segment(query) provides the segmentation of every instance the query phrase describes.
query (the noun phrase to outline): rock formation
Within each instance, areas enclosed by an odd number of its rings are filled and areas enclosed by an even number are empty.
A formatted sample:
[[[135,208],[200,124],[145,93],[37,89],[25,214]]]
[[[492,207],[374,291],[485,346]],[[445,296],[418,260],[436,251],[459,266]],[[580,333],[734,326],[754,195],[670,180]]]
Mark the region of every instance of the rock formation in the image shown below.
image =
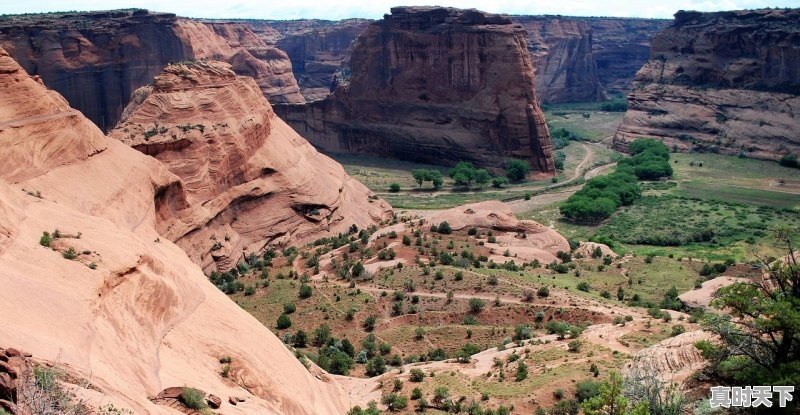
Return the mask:
[[[597,75],[593,51],[592,32],[589,24],[586,20],[563,18],[548,16],[516,16],[512,19],[523,26],[527,32],[528,46],[535,71],[537,96],[544,103],[555,103],[589,101],[601,101],[606,99],[605,91]]]
[[[0,326],[0,345],[32,353],[38,360],[55,361],[75,379],[91,379],[91,388],[76,388],[92,404],[109,404],[141,414],[173,414],[172,409],[149,402],[148,398],[171,386],[192,386],[219,396],[246,396],[250,413],[299,414],[344,413],[350,405],[334,379],[317,380],[269,330],[222,294],[180,248],[156,231],[170,221],[180,222],[194,211],[183,209],[190,201],[179,177],[169,172],[160,162],[102,134],[97,127],[23,70],[0,48],[0,202],[0,308],[4,314]],[[236,364],[239,382],[234,383],[219,376],[219,357],[230,355]],[[42,239],[44,231],[50,232],[51,239]]]
[[[709,151],[762,159],[779,159],[783,154],[800,154],[800,120],[800,9],[766,9],[715,13],[677,12],[674,23],[654,37],[650,61],[637,73],[633,89],[629,96],[629,109],[615,137],[615,146],[623,150],[629,142],[638,137],[652,137],[662,139],[668,146],[680,150]]]
[[[121,10],[105,12],[62,13],[0,17],[0,45],[31,74],[40,76],[46,85],[60,93],[77,109],[105,131],[114,127],[135,90],[149,83],[169,62],[200,58],[227,60],[239,74],[255,77],[264,94],[275,102],[301,103],[303,99],[291,72],[290,62],[282,51],[257,43],[257,38],[248,34],[245,27],[219,27],[218,32],[224,34],[225,38],[201,23],[177,18],[174,14],[152,13],[145,10]]]
[[[324,99],[333,92],[337,84],[349,76],[347,63],[351,55],[353,42],[368,26],[373,21],[365,19],[346,19],[338,21],[312,20],[267,21],[248,21],[267,43],[271,41],[280,49],[286,52],[291,60],[294,75],[306,100],[313,101]]]
[[[177,22],[178,33],[192,48],[195,59],[209,59],[229,62],[236,74],[252,77],[260,87],[264,95],[273,103],[301,103],[305,102],[293,73],[291,63],[285,52],[267,44],[251,30],[248,25],[228,22],[214,22],[204,23],[182,19]]]
[[[246,254],[262,250],[269,244],[303,243],[317,238],[322,234],[343,232],[353,224],[363,227],[372,225],[386,218],[390,211],[388,205],[371,194],[363,185],[349,177],[340,165],[317,151],[276,116],[252,78],[236,76],[225,63],[199,61],[168,66],[155,80],[153,85],[140,91],[111,136],[161,161],[182,180],[193,214],[176,222],[162,221],[158,223],[160,233],[180,246],[207,271],[232,268]]]
[[[592,52],[596,65],[597,76],[606,93],[610,96],[627,93],[637,72],[648,60],[650,56],[651,41],[653,36],[668,25],[670,21],[665,19],[611,18],[584,18],[589,23],[592,34]]]
[[[535,171],[553,173],[552,149],[548,131],[535,94],[534,77],[523,29],[507,17],[470,10],[434,7],[397,7],[381,21],[371,24],[356,42],[350,62],[351,77],[348,86],[339,88],[330,98],[303,106],[277,106],[276,111],[303,136],[325,151],[370,154],[424,162],[447,163],[469,160],[484,166],[499,167],[510,157],[527,159]]]

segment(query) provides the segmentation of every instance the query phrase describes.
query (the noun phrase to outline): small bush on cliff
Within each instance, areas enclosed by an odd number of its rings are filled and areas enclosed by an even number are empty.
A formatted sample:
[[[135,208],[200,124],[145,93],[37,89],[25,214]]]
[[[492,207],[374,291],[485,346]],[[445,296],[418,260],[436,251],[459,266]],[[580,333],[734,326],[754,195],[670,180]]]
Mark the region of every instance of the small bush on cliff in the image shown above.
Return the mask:
[[[204,410],[207,406],[204,393],[194,388],[184,387],[181,394],[181,400],[188,408],[196,410]]]
[[[530,171],[530,166],[526,161],[517,159],[509,160],[506,166],[506,175],[508,179],[514,182],[518,182],[524,180],[527,175]]]
[[[52,240],[51,236],[49,232],[45,231],[42,235],[40,239],[40,245],[46,247],[50,247],[52,242]]]

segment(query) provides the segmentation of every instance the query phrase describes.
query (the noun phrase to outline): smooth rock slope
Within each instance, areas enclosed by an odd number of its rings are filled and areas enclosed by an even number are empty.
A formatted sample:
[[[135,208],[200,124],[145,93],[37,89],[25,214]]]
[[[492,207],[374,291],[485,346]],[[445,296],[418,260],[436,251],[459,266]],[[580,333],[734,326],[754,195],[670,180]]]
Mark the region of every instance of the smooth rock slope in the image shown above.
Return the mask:
[[[180,248],[156,231],[172,221],[180,221],[193,197],[185,192],[180,178],[167,170],[160,162],[102,134],[89,120],[70,108],[58,94],[47,90],[0,49],[0,194],[0,311],[0,344],[31,352],[37,360],[56,361],[76,379],[90,379],[92,387],[78,390],[93,408],[110,403],[138,414],[175,414],[174,410],[154,404],[149,399],[169,387],[192,386],[219,396],[245,396],[247,400],[235,407],[223,404],[219,414],[343,414],[350,405],[334,380],[317,380],[270,331],[222,294]],[[231,355],[234,366],[230,380],[220,377],[219,357]],[[54,235],[49,247],[40,240],[45,230]]]
[[[244,259],[245,255],[265,249],[267,245],[305,243],[328,233],[344,232],[353,224],[366,228],[390,216],[391,208],[357,181],[349,177],[338,163],[320,153],[276,116],[253,79],[236,75],[228,64],[211,61],[195,61],[168,66],[155,80],[153,86],[142,89],[128,108],[122,121],[109,135],[163,162],[169,170],[182,179],[192,214],[183,216],[177,221],[160,220],[157,224],[161,233],[178,244],[207,271],[229,269]]]

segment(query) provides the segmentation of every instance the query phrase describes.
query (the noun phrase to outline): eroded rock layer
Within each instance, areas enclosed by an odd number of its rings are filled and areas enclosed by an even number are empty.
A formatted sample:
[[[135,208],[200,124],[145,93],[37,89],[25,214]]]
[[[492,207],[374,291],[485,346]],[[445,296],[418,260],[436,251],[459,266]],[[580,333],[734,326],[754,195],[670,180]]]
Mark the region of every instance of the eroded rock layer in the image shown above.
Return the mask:
[[[344,82],[349,75],[348,64],[354,41],[373,21],[365,19],[345,19],[338,21],[314,20],[265,21],[249,21],[255,31],[261,35],[267,42],[271,41],[280,49],[286,52],[291,60],[293,72],[303,95],[307,101],[314,101],[326,98],[340,82]]]
[[[174,14],[152,13],[145,10],[117,10],[119,11],[6,16],[0,19],[0,45],[31,74],[40,76],[46,85],[66,98],[72,107],[80,111],[104,131],[114,127],[135,90],[147,84],[170,62],[203,58],[229,61],[237,73],[255,78],[265,95],[275,102],[299,103],[304,101],[292,73],[288,57],[278,49],[258,43],[258,39],[243,26],[212,28],[198,22],[177,18]]]
[[[351,76],[349,84],[339,88],[330,98],[303,106],[277,106],[276,111],[303,136],[325,151],[370,154],[425,162],[454,163],[460,160],[470,160],[484,166],[501,167],[509,157],[527,159],[536,171],[553,172],[552,148],[544,117],[535,94],[534,76],[523,29],[507,17],[470,10],[434,7],[397,7],[381,21],[371,24],[356,41],[350,63]]]
[[[676,14],[674,23],[654,38],[651,59],[638,73],[633,89],[629,95],[629,109],[615,137],[615,146],[623,150],[629,142],[639,137],[652,137],[661,139],[669,146],[677,150],[710,151],[763,159],[777,159],[786,154],[800,153],[800,137],[796,134],[800,126],[800,14],[800,10],[777,9],[710,13],[680,12]]]
[[[313,414],[344,413],[350,405],[334,379],[317,380],[269,330],[220,292],[180,248],[156,231],[170,222],[185,223],[184,215],[194,216],[180,178],[167,170],[160,162],[102,134],[88,119],[70,108],[62,97],[47,90],[0,49],[0,153],[3,157],[0,173],[0,288],[0,345],[7,347],[29,352],[39,361],[56,362],[73,379],[82,379],[76,390],[90,406],[113,404],[117,408],[139,414],[174,414],[171,408],[155,405],[148,398],[169,387],[192,386],[219,396],[247,396],[246,405],[221,407],[221,413]],[[220,377],[220,356],[232,356],[232,380]],[[50,232],[50,239],[42,239],[43,232]],[[252,87],[260,97],[260,91],[253,82]],[[90,379],[91,388],[82,383]]]
[[[592,30],[587,20],[557,18],[550,16],[514,16],[514,21],[522,25],[527,32],[528,45],[536,77],[536,87],[538,98],[544,103],[554,103],[592,101],[600,101],[606,99],[605,90],[597,75],[595,59],[593,53]]]
[[[162,162],[182,180],[194,213],[175,222],[158,222],[161,233],[185,249],[193,259],[207,270],[232,268],[247,253],[261,251],[269,244],[300,243],[315,239],[324,233],[342,232],[353,224],[366,227],[385,219],[390,211],[389,206],[371,194],[366,187],[349,177],[338,163],[320,153],[276,116],[252,78],[237,76],[224,62],[199,62],[169,65],[154,81],[154,85],[138,93],[137,98],[126,111],[126,117],[109,135]]]

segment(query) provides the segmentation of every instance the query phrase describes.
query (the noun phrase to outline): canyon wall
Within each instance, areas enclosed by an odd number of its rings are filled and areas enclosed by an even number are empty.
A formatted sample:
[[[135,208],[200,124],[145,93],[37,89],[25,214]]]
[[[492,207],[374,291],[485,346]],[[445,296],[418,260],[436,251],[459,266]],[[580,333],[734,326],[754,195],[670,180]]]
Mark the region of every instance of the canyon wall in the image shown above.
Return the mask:
[[[606,99],[605,89],[598,78],[593,50],[592,29],[586,20],[556,18],[549,16],[516,16],[512,19],[523,26],[527,32],[527,41],[536,77],[536,86],[538,98],[544,103],[554,103],[592,101],[601,101]]]
[[[150,82],[169,62],[203,58],[229,61],[239,74],[255,77],[264,94],[275,102],[304,103],[292,74],[289,59],[283,52],[260,43],[255,35],[248,34],[245,26],[212,28],[197,22],[177,18],[174,14],[152,13],[142,10],[120,10],[105,12],[68,13],[9,16],[0,17],[0,44],[30,74],[40,76],[46,85],[62,94],[72,106],[80,111],[105,131],[114,127],[134,91]]]
[[[625,94],[630,88],[637,71],[649,60],[652,37],[671,22],[665,19],[610,18],[586,18],[592,32],[592,52],[596,65],[596,71],[599,81],[609,96]]]
[[[629,142],[639,137],[659,138],[672,148],[685,151],[710,151],[763,159],[777,159],[786,154],[797,154],[800,150],[800,59],[800,9],[767,9],[710,13],[679,12],[671,25],[654,37],[651,58],[639,71],[628,98],[629,109],[614,139],[615,147],[624,150]]]
[[[346,19],[338,21],[314,20],[265,21],[248,21],[265,40],[274,42],[276,47],[286,52],[291,60],[293,71],[304,97],[308,102],[323,99],[332,93],[338,83],[344,82],[349,75],[347,70],[353,42],[367,27],[373,21],[365,19]]]
[[[158,221],[158,229],[162,235],[178,244],[207,272],[232,268],[248,254],[261,252],[268,246],[307,243],[321,236],[345,232],[353,223],[363,229],[388,218],[392,211],[387,204],[370,193],[368,189],[347,175],[341,165],[321,154],[277,117],[253,79],[236,75],[229,64],[211,61],[196,61],[170,65],[154,79],[153,85],[140,89],[117,127],[109,135],[128,145],[163,162],[171,172],[181,178],[193,213],[175,221]],[[165,206],[163,212],[175,209]]]
[[[470,10],[434,7],[397,7],[381,21],[371,24],[356,41],[350,61],[350,81],[325,100],[305,105],[278,105],[275,110],[302,135],[324,151],[368,154],[424,162],[451,164],[461,160],[469,160],[483,166],[502,167],[508,158],[527,159],[535,171],[553,173],[552,148],[544,117],[535,94],[534,74],[523,29],[507,17]]]
[[[39,78],[30,76],[0,47],[0,271],[0,344],[32,353],[39,363],[56,363],[68,376],[60,376],[94,413],[100,405],[112,404],[123,413],[175,415],[176,410],[149,400],[167,388],[189,386],[223,398],[220,413],[234,414],[251,413],[282,415],[344,414],[352,404],[336,380],[324,373],[312,374],[273,333],[212,285],[198,266],[177,246],[157,231],[170,223],[184,223],[200,217],[180,178],[166,169],[162,163],[102,134],[98,127],[68,105],[64,98],[43,86]],[[230,378],[221,376],[220,357],[232,356]],[[235,407],[227,403],[228,396],[246,399]],[[250,88],[264,101],[252,80]],[[43,232],[51,233],[51,240],[42,240]]]

